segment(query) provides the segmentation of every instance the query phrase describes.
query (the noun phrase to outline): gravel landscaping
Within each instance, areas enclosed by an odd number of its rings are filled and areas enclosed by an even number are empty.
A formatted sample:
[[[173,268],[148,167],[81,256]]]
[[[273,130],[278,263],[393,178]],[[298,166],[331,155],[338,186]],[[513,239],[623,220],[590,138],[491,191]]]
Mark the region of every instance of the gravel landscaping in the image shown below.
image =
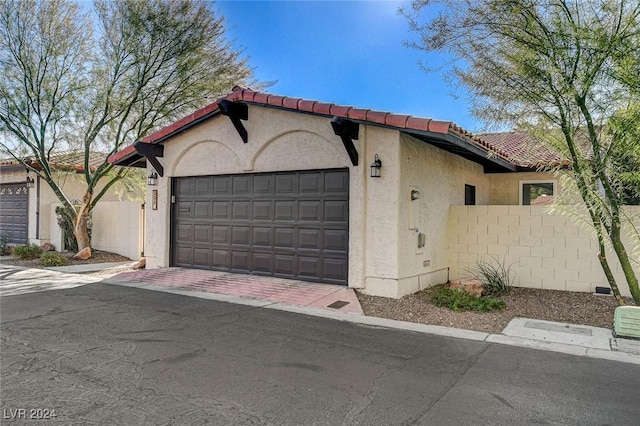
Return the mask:
[[[437,287],[433,287],[399,299],[395,299],[357,294],[366,315],[398,320],[466,329],[494,333],[500,333],[512,318],[519,317],[586,325],[607,328],[612,328],[615,307],[619,306],[613,296],[601,296],[588,293],[522,288],[514,288],[510,295],[497,298],[507,304],[506,310],[481,313],[475,312],[456,312],[447,308],[436,307],[429,299]],[[626,304],[633,305],[632,299],[626,298]]]
[[[80,260],[72,259],[72,256],[76,253],[66,252],[59,253],[69,259],[69,265],[76,265],[100,263],[123,262],[131,261],[131,259],[114,253],[97,250],[92,250],[92,258],[85,260]],[[3,257],[0,263],[16,266],[31,268],[42,268],[39,258],[26,260],[20,259],[16,257]]]

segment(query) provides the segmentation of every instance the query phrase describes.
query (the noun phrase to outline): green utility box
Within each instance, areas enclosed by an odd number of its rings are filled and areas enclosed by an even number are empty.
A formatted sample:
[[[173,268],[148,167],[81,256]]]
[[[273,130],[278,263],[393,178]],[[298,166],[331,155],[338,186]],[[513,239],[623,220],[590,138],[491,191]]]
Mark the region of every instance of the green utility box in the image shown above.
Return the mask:
[[[614,328],[613,332],[616,337],[624,337],[640,339],[640,307],[632,306],[620,306],[615,309],[614,318]]]

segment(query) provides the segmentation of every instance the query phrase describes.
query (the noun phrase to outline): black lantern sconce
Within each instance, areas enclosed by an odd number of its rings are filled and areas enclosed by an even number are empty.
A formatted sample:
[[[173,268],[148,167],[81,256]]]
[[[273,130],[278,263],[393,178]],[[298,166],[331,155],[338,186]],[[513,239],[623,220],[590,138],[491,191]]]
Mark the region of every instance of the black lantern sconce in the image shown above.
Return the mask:
[[[34,179],[29,175],[30,171],[27,167],[26,172],[26,187],[29,188],[34,188],[35,184],[35,183]]]
[[[150,174],[147,179],[147,185],[150,186],[155,186],[157,185],[158,177],[157,173],[153,168]]]
[[[381,176],[380,171],[381,173],[382,162],[379,158],[377,154],[375,154],[374,161],[371,165],[371,177],[379,178]]]

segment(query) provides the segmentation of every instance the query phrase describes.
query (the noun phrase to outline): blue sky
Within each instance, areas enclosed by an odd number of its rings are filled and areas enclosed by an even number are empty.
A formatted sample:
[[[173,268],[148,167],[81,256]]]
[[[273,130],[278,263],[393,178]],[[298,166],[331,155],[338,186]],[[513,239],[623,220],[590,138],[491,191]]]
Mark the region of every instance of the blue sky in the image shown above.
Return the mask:
[[[416,34],[410,33],[406,19],[397,13],[398,7],[408,2],[396,1],[222,1],[215,3],[226,19],[228,34],[250,59],[258,81],[278,81],[266,90],[271,93],[451,121],[471,131],[481,129],[481,123],[471,117],[466,94],[462,89],[455,89],[445,83],[443,73],[427,73],[418,67],[419,59],[431,66],[437,65],[443,58],[405,47],[403,41],[416,39]]]

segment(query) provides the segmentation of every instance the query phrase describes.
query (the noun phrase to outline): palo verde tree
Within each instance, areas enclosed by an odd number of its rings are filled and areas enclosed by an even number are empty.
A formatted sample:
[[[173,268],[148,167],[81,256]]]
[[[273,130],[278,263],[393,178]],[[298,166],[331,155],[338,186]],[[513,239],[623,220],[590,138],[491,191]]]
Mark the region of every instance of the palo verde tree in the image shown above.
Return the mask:
[[[612,249],[620,263],[635,303],[640,306],[638,279],[633,267],[635,260],[623,238],[625,219],[623,204],[638,195],[638,165],[640,141],[637,137],[640,124],[638,110],[640,3],[636,0],[414,0],[410,8],[401,10],[420,39],[411,46],[430,52],[447,53],[452,60],[444,67],[470,94],[473,114],[490,123],[535,129],[535,135],[552,146],[562,157],[569,160],[569,166],[553,171],[568,176],[586,207],[588,222],[597,239],[599,247],[598,257],[607,280],[620,304],[624,304],[607,256],[607,246]]]
[[[224,21],[208,0],[95,0],[92,12],[69,0],[0,0],[0,145],[4,155],[9,155],[39,176],[49,185],[74,223],[74,233],[80,249],[91,246],[86,228],[89,214],[105,193],[127,174],[127,169],[114,167],[107,162],[108,156],[161,126],[212,101],[237,83],[247,83],[253,72],[225,35]],[[84,161],[83,177],[88,186],[77,211],[55,177],[52,159],[61,152],[80,152]],[[90,153],[104,152],[104,162],[90,165]]]

